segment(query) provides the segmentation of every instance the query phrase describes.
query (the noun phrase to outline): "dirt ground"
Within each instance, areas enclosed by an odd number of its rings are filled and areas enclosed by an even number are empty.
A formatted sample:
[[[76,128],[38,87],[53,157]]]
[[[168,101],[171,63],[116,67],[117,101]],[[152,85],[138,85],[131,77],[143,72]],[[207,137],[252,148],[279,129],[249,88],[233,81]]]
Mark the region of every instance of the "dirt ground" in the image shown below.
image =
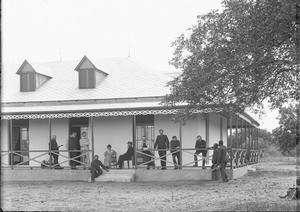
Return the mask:
[[[258,171],[249,173],[249,175],[242,178],[225,183],[218,181],[176,182],[159,183],[151,182],[117,183],[103,183],[73,182],[64,181],[46,182],[11,182],[3,183],[1,187],[1,206],[4,211],[8,210],[37,211],[148,211],[236,211],[241,210],[246,211],[295,211],[300,209],[299,205],[300,201],[294,200],[280,199],[279,196],[286,194],[287,189],[295,184],[295,172],[282,171],[282,167],[296,168],[294,162],[282,162],[272,163],[264,162],[259,165],[260,167],[274,167],[272,171],[264,171],[262,168]]]

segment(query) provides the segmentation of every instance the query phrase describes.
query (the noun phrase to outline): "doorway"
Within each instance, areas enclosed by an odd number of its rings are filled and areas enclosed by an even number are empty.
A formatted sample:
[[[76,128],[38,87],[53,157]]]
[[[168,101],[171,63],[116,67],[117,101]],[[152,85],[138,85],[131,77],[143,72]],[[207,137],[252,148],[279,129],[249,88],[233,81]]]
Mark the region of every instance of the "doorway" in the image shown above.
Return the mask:
[[[12,140],[10,144],[10,148],[11,150],[16,152],[18,154],[12,153],[11,156],[10,161],[10,165],[15,165],[27,160],[29,157],[29,120],[13,120],[12,123]],[[25,162],[20,165],[29,165],[29,161]]]

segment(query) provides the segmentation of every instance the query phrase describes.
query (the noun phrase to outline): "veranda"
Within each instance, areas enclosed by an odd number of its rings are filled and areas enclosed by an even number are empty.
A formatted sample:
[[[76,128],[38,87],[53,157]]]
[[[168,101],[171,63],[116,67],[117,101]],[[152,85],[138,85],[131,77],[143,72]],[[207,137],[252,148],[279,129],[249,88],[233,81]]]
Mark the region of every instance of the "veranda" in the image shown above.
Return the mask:
[[[119,111],[78,113],[51,114],[12,116],[4,116],[2,120],[2,134],[1,167],[4,178],[2,179],[13,180],[30,179],[30,171],[37,170],[55,173],[58,177],[52,177],[52,179],[58,179],[62,172],[65,174],[69,172],[71,176],[74,176],[74,170],[71,170],[69,164],[70,160],[75,160],[78,164],[77,177],[84,181],[89,174],[89,170],[83,170],[83,167],[89,165],[79,159],[85,154],[92,158],[99,150],[104,148],[106,144],[99,144],[99,127],[106,123],[111,127],[118,122],[124,122],[116,128],[125,128],[127,134],[127,140],[132,140],[135,151],[135,156],[129,163],[129,169],[133,170],[136,176],[135,180],[139,181],[144,181],[164,179],[172,180],[176,174],[183,176],[175,179],[181,180],[202,179],[211,179],[211,165],[212,151],[210,147],[219,140],[223,140],[228,149],[231,159],[230,163],[227,165],[230,173],[248,165],[258,162],[258,123],[245,113],[241,114],[203,111],[197,114],[195,119],[187,120],[185,123],[181,122],[174,123],[173,119],[177,111],[176,109],[166,109],[162,110],[149,110]],[[172,160],[171,153],[167,150],[167,171],[156,170],[145,170],[146,165],[145,156],[148,156],[140,150],[141,144],[141,135],[147,135],[147,139],[154,141],[156,136],[156,131],[162,127],[170,136],[176,134],[182,145],[179,150],[181,157],[180,170],[173,170],[174,165]],[[51,135],[60,131],[67,137],[70,131],[75,129],[79,121],[83,121],[83,117],[85,123],[80,125],[80,129],[88,130],[91,143],[91,147],[90,151],[83,153],[78,150],[78,156],[69,158],[69,150],[60,150],[59,153],[51,152],[48,147],[48,139],[50,140]],[[16,120],[29,120],[31,133],[44,133],[48,134],[48,138],[44,140],[43,145],[39,144],[32,148],[24,149],[15,149],[13,146],[13,133]],[[197,156],[199,161],[206,160],[205,167],[208,169],[202,169],[198,167],[193,167],[194,162],[194,154],[197,149],[194,148],[195,136],[202,133],[202,137],[207,141],[208,157]],[[55,170],[56,165],[49,163],[45,163],[45,158],[49,157],[49,153],[58,154],[60,159],[59,164],[64,170]],[[154,150],[154,154],[151,156],[157,167],[159,167],[161,158],[157,155],[157,150]],[[12,175],[14,170],[18,172],[18,179]],[[118,151],[119,155],[127,149],[123,148]],[[65,119],[66,124],[57,124]],[[198,123],[195,131],[192,126],[196,123]],[[229,174],[231,178],[235,178],[234,174]],[[99,123],[101,119],[105,119],[103,123]],[[115,146],[121,142],[116,140]],[[29,132],[27,138],[29,144]],[[43,125],[42,129],[38,127]],[[43,179],[46,179],[42,173]],[[34,126],[36,129],[32,130]]]

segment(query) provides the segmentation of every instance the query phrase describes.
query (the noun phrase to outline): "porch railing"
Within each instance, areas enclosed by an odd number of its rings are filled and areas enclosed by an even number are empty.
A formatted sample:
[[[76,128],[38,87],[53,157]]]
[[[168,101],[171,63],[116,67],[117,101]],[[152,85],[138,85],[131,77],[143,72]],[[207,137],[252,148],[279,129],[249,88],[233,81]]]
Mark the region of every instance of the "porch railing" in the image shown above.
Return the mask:
[[[84,150],[86,151],[78,150],[60,150],[59,152],[46,150],[39,150],[23,151],[19,150],[11,151],[1,151],[1,167],[14,169],[15,168],[48,168],[52,169],[61,166],[65,168],[70,168],[69,162],[72,161],[76,162],[76,163],[85,167],[89,167],[90,164],[86,162],[78,160],[84,156],[90,157],[93,150]],[[258,163],[258,150],[253,150],[236,148],[228,149],[229,154],[231,162],[227,163],[227,167],[234,168],[242,167],[251,164]],[[205,160],[206,161],[204,167],[209,167],[208,163],[212,160],[212,155],[205,156],[194,154],[195,150],[213,150],[210,148],[205,149],[187,148],[180,149],[174,150],[173,154],[174,153],[181,152],[180,155],[189,154],[191,159],[187,162],[177,167],[181,168],[186,167],[191,167],[190,165],[195,163],[194,158],[195,155],[197,156],[197,161],[200,167],[202,166],[202,161]],[[165,161],[167,166],[177,166],[173,162],[172,157],[169,159],[172,154],[169,149],[157,150],[157,148],[154,152],[162,151],[166,151],[166,154],[167,160],[163,160],[162,157],[154,156],[159,154],[157,153],[153,155],[151,153],[150,155],[140,150],[136,150],[136,153],[151,158],[151,160],[135,164],[135,168],[144,166],[153,161],[159,163],[160,167],[160,161]],[[60,163],[54,164],[50,158],[50,154],[58,155],[60,159]],[[19,162],[15,162],[13,159],[14,156],[18,156],[23,159]],[[76,152],[79,154],[73,157],[66,156],[72,152]],[[24,165],[28,162],[33,161],[40,165]],[[34,155],[30,157],[30,153],[34,153]],[[62,162],[61,158],[65,158]],[[45,155],[47,158],[45,161]],[[7,157],[5,161],[5,157]]]
[[[8,151],[1,151],[1,168],[12,168],[10,169],[19,168],[48,168],[52,169],[53,168],[57,168],[62,165],[63,165],[62,167],[66,168],[70,167],[69,162],[69,161],[73,161],[83,166],[87,167],[91,165],[86,162],[78,160],[79,159],[84,156],[90,157],[92,150],[59,150],[59,152],[46,150],[32,150],[28,151],[16,150],[12,151],[6,150]],[[60,162],[56,164],[53,164],[53,158],[51,161],[51,154],[56,155],[57,155],[61,158],[63,158],[66,160]],[[77,156],[71,157],[66,156],[66,154],[62,154],[62,153],[66,153],[68,154],[72,152],[77,152],[78,154]],[[15,162],[13,158],[14,156],[18,156],[22,158],[21,162]],[[29,161],[33,161],[39,164],[40,165],[27,165],[25,164],[31,162]],[[30,156],[31,154],[29,153],[34,153],[34,156]],[[45,156],[47,156],[46,160]],[[3,157],[7,157],[6,159]],[[69,165],[65,165],[66,163]]]

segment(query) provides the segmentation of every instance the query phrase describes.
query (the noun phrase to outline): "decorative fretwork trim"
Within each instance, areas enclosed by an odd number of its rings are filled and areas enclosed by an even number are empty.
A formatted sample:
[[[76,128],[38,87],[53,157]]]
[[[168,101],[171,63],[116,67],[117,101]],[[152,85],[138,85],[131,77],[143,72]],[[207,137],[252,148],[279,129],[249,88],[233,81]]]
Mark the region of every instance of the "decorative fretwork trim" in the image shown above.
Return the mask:
[[[1,118],[2,120],[21,119],[38,119],[59,118],[90,117],[99,117],[118,116],[122,116],[143,115],[158,115],[162,114],[164,115],[171,114],[175,114],[177,113],[179,109],[155,109],[151,110],[136,110],[116,111],[94,112],[88,112],[66,113],[53,113],[45,114],[47,113],[37,114],[22,114],[6,115],[2,115]],[[211,113],[215,112],[217,113],[222,111],[222,109],[211,109],[207,108],[209,109],[197,110],[193,110],[192,113]]]

